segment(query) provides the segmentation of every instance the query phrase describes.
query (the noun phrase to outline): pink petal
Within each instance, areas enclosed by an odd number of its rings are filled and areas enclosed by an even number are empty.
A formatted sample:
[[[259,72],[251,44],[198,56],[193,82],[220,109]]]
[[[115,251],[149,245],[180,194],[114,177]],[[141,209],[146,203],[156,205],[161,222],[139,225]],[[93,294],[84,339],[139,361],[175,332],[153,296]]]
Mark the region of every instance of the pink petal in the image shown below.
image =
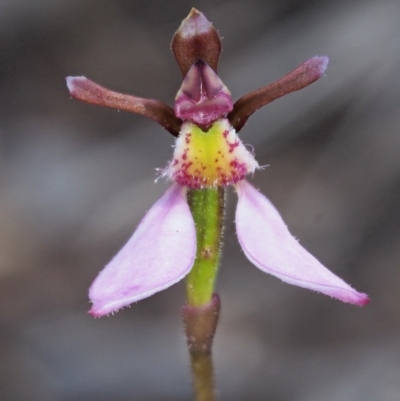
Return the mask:
[[[196,236],[194,222],[186,198],[186,188],[174,183],[148,212],[128,242],[100,273],[89,290],[89,298],[94,303],[89,313],[95,316],[102,316],[108,314],[132,303],[147,297],[172,285],[187,275],[193,264],[196,253]]]
[[[244,252],[250,261],[264,272],[271,274],[288,283],[323,293],[349,303],[364,305],[369,302],[368,296],[356,291],[326,268],[300,245],[296,239],[291,235],[281,217],[270,201],[246,181],[242,181],[236,185],[239,199],[236,214],[236,223],[238,238]]]

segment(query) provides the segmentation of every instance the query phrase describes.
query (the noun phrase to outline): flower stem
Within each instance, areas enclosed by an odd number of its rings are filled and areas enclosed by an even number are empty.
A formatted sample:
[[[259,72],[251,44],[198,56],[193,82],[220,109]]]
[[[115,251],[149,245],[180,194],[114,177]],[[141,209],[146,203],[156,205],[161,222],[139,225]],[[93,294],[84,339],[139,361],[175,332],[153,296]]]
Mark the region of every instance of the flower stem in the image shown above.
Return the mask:
[[[220,307],[220,301],[218,295],[214,294],[210,302],[201,306],[197,306],[185,305],[182,312],[189,352],[195,393],[195,401],[216,401],[214,377],[212,358],[212,344],[219,317]]]
[[[187,296],[187,303],[183,308],[183,317],[190,358],[196,401],[216,401],[213,364],[212,359],[212,344],[219,317],[220,307],[219,295],[213,294],[217,274],[222,233],[225,202],[225,188],[219,187],[188,191],[188,201],[196,227],[197,243],[197,254],[193,267],[186,280]]]
[[[194,306],[200,306],[210,302],[214,289],[218,266],[222,232],[225,202],[225,190],[221,187],[209,188],[188,191],[188,201],[196,227],[197,243],[197,253],[193,268],[189,274],[186,283],[188,304]]]

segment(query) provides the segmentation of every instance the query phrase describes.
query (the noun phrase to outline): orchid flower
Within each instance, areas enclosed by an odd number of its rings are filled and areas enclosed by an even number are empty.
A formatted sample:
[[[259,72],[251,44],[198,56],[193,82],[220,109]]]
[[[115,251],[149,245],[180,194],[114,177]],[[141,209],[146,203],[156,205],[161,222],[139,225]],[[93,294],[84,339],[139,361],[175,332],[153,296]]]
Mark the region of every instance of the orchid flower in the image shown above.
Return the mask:
[[[218,263],[224,201],[224,188],[233,184],[238,195],[236,214],[236,228],[239,242],[245,255],[256,267],[288,283],[320,292],[348,303],[364,305],[369,302],[368,296],[356,291],[324,266],[301,246],[291,234],[274,206],[244,178],[260,167],[253,155],[243,144],[237,134],[254,111],[275,99],[309,85],[323,76],[328,64],[328,57],[313,57],[276,82],[243,96],[233,104],[230,92],[218,76],[217,69],[221,46],[220,36],[203,14],[193,8],[174,36],[171,46],[184,77],[181,87],[176,96],[174,109],[159,101],[120,94],[106,89],[83,77],[67,77],[67,85],[72,96],[86,102],[141,114],[154,120],[176,137],[174,154],[163,173],[173,184],[148,212],[128,242],[99,274],[90,288],[89,297],[93,304],[90,313],[95,316],[103,316],[169,287],[188,275],[188,295],[196,306],[211,300]]]

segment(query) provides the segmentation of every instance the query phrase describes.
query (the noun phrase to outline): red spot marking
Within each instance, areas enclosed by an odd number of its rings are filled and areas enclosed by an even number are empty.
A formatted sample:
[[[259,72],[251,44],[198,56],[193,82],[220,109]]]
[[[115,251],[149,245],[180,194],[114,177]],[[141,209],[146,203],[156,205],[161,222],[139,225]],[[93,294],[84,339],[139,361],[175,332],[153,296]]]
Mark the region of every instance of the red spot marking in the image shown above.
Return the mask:
[[[239,141],[234,141],[236,142],[232,143],[227,142],[227,143],[229,147],[229,153],[232,153],[237,146],[239,146]]]
[[[186,148],[183,153],[182,158],[184,160],[188,159],[187,158],[188,148]]]
[[[247,172],[247,170],[245,165],[246,164],[238,162],[236,159],[230,162],[230,166],[232,167],[231,177],[232,183],[235,183],[241,180],[246,176]]]
[[[207,181],[201,177],[194,175],[190,175],[184,171],[180,171],[175,177],[176,181],[181,185],[186,186],[190,188],[197,189],[199,189],[205,186],[204,183]]]

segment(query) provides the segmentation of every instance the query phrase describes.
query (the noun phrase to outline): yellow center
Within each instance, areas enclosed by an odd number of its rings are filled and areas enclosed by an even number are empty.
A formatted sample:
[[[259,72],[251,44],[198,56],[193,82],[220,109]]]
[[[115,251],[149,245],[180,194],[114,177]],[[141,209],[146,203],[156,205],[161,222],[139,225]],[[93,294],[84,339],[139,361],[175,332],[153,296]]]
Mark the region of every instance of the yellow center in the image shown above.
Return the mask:
[[[198,188],[222,186],[233,184],[243,179],[248,173],[253,172],[258,165],[256,161],[249,151],[245,148],[234,130],[230,125],[227,119],[220,119],[215,122],[208,131],[204,131],[193,123],[186,121],[182,126],[181,132],[177,140],[173,159],[170,163],[167,170],[167,174],[171,179],[176,181],[180,184],[192,188]]]

